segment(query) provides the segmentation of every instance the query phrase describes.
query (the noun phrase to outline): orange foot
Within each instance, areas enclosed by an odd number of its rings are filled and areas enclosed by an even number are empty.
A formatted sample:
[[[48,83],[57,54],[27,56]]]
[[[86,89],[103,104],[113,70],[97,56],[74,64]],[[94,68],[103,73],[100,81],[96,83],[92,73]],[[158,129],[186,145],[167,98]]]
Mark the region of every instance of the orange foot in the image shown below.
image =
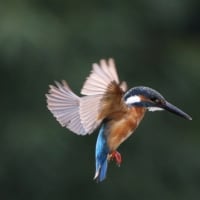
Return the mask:
[[[118,151],[114,151],[110,154],[109,155],[109,159],[111,160],[115,160],[117,165],[120,166],[121,162],[122,162],[122,158],[120,153]]]

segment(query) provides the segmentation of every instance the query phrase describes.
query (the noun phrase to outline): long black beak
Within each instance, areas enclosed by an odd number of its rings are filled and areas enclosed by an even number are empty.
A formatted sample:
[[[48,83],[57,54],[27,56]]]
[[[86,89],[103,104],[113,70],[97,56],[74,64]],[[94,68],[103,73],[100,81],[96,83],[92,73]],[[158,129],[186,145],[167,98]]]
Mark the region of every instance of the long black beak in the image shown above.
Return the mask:
[[[164,109],[179,116],[184,118],[188,120],[192,120],[192,117],[187,114],[180,109],[170,103],[166,101],[164,105],[162,106],[163,108]]]

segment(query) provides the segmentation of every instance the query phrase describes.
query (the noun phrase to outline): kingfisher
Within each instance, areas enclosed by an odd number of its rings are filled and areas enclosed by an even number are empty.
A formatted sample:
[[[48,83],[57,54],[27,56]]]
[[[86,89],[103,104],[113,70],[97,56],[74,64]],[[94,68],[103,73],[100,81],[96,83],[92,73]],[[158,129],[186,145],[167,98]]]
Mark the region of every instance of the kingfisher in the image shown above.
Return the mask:
[[[81,90],[82,97],[77,96],[70,88],[66,81],[55,82],[55,85],[50,85],[49,91],[46,95],[47,101],[47,107],[56,119],[62,126],[67,128],[75,134],[84,136],[92,133],[100,126],[99,132],[96,143],[95,154],[95,165],[96,169],[94,178],[97,182],[101,182],[106,178],[108,163],[110,160],[114,160],[119,167],[122,161],[122,156],[117,150],[120,145],[130,136],[132,135],[140,123],[147,111],[160,111],[165,110],[175,114],[188,120],[192,120],[193,118],[169,102],[158,92],[150,87],[142,86],[133,87],[129,91],[125,81],[120,81],[117,72],[114,60],[111,58],[107,60],[103,59],[98,63],[93,64],[92,69]]]

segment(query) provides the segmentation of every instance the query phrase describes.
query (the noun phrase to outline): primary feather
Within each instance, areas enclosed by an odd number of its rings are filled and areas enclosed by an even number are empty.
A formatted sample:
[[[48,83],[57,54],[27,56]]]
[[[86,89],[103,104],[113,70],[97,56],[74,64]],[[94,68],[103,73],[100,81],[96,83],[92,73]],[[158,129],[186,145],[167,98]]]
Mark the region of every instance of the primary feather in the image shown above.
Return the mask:
[[[68,85],[65,81],[61,81],[63,82],[61,83],[56,82],[56,86],[54,86],[50,85],[50,87],[49,94],[46,95],[47,99],[47,105],[48,109],[52,112],[53,115],[62,126],[67,128],[71,130],[73,132],[79,135],[85,135],[87,131],[86,130],[81,122],[80,113],[79,115],[80,103],[80,97],[79,97],[72,92]]]

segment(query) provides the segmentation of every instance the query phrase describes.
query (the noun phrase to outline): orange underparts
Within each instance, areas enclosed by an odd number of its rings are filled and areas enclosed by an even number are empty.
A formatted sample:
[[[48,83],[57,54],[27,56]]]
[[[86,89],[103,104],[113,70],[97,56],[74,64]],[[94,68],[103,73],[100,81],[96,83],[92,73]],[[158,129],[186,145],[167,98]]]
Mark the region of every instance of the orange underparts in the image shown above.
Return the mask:
[[[122,161],[122,159],[121,154],[117,151],[113,151],[112,153],[108,155],[108,160],[115,160],[117,165],[120,166]]]

